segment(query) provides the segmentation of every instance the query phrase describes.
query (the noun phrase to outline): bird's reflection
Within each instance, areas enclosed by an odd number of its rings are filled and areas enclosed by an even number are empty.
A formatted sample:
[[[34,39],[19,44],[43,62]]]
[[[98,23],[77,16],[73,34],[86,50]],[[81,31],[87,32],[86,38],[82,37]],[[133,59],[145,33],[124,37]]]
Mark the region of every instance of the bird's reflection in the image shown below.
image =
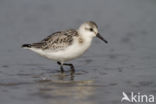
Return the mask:
[[[75,75],[74,77],[75,74],[76,73],[71,71],[70,73],[59,73],[55,76],[59,77],[56,79],[61,80],[69,80],[74,81],[74,79]]]
[[[88,80],[74,80],[75,76],[78,73],[58,73],[54,75],[52,75],[52,79],[43,83],[44,81],[38,83],[38,94],[36,94],[44,99],[46,98],[48,100],[48,104],[81,104],[94,104],[91,99],[91,98],[94,94],[95,93],[93,85],[94,81]]]

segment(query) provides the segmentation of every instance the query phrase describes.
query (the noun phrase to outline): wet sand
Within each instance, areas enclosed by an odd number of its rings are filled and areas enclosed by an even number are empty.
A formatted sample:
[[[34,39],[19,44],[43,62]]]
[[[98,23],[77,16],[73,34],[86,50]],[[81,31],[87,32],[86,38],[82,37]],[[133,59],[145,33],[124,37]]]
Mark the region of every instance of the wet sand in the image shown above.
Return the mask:
[[[64,1],[52,0],[9,0],[1,0],[0,3],[0,100],[1,104],[121,104],[122,93],[123,91],[128,93],[132,92],[140,92],[144,94],[152,94],[156,95],[156,40],[156,12],[155,14],[156,6],[156,1],[152,0],[95,0],[86,1],[82,0],[77,1],[69,0]],[[26,43],[37,42],[50,34],[59,30],[71,28],[77,28],[82,22],[92,20],[98,23],[100,33],[108,40],[109,44],[105,44],[101,41],[97,39],[94,39],[92,46],[84,55],[76,60],[72,61],[76,68],[76,71],[73,75],[68,67],[65,68],[66,72],[62,74],[58,72],[59,68],[56,62],[46,59],[32,52],[20,48],[22,44]]]

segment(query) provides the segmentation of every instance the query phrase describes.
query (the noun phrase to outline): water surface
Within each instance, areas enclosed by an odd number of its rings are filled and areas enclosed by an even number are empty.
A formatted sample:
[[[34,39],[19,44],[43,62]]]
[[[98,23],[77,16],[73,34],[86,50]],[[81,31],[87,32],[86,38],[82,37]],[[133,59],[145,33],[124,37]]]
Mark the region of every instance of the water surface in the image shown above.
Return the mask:
[[[0,75],[0,103],[5,104],[74,104],[121,104],[122,91],[129,93],[132,91],[147,94],[152,94],[156,95],[156,40],[155,42],[156,36],[156,12],[155,14],[156,4],[155,0],[85,0],[87,1],[81,0],[78,1],[68,0],[61,1],[57,0],[14,0],[1,0],[0,3]],[[37,42],[52,33],[61,30],[71,28],[77,28],[82,23],[89,20],[94,20],[99,26],[99,32],[108,40],[109,44],[105,44],[101,41],[97,39],[94,39],[92,46],[83,56],[76,60],[72,61],[76,68],[76,71],[73,75],[68,67],[65,68],[66,72],[62,74],[58,72],[59,68],[56,62],[41,57],[30,51],[21,49],[20,46],[25,43]]]

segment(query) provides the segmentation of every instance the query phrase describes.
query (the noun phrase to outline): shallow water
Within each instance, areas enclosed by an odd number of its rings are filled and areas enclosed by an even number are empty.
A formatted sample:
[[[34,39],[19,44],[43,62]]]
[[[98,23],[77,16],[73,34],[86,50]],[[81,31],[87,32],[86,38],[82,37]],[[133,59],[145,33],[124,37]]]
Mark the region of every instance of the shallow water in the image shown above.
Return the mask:
[[[156,20],[155,22],[156,14],[155,12],[156,8],[156,0],[95,0],[97,1],[90,0],[86,1],[82,0],[77,1],[69,0],[64,1],[52,0],[8,0],[1,0],[0,3],[0,74],[0,103],[5,104],[74,104],[121,104],[122,93],[123,91],[128,93],[132,92],[140,92],[144,94],[152,94],[156,95],[156,40]],[[70,72],[68,67],[65,67],[65,74],[58,72],[59,68],[56,62],[48,60],[35,54],[35,53],[19,48],[24,43],[36,42],[47,36],[51,33],[56,31],[73,27],[76,28],[83,22],[89,20],[96,21],[99,26],[100,33],[108,40],[109,44],[105,44],[97,39],[94,39],[92,46],[83,56],[76,60],[72,61],[76,68],[76,72],[74,74]]]

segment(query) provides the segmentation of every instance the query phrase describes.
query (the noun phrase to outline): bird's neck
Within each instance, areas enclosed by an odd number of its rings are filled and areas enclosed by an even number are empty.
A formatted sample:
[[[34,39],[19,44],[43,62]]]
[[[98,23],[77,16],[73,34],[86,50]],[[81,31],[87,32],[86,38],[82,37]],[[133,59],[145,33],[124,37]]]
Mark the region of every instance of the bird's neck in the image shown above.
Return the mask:
[[[94,37],[92,37],[86,33],[82,31],[78,30],[79,35],[79,39],[83,41],[84,43],[88,42],[86,43],[91,43],[93,38]]]
[[[88,34],[84,34],[84,32],[79,32],[78,43],[81,47],[81,50],[84,50],[84,52],[91,46],[92,38],[90,37],[84,36]]]
[[[90,46],[92,42],[92,38],[86,37],[83,36],[85,35],[80,35],[78,40],[80,45],[84,47],[90,47]]]

